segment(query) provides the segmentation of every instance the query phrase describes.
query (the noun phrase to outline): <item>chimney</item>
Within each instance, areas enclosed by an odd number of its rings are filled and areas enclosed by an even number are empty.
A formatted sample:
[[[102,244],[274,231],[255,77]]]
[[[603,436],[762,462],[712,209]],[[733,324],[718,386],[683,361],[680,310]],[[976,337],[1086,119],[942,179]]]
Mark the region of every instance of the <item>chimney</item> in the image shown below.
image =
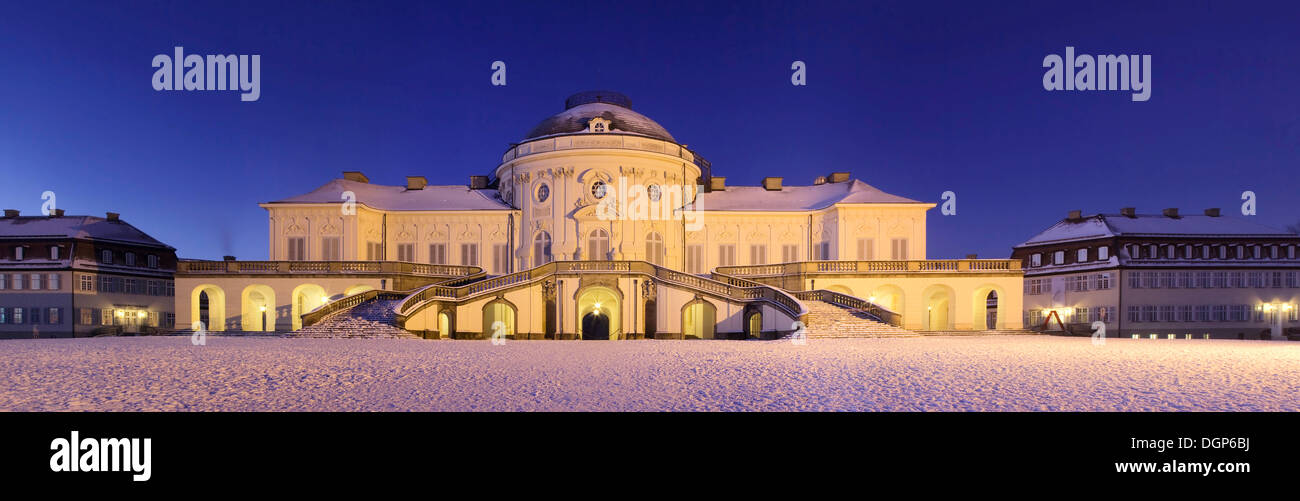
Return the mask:
[[[816,185],[821,185],[826,184],[827,180],[825,176],[819,176],[814,179],[813,184]]]
[[[428,184],[426,178],[422,176],[407,176],[406,179],[407,183],[406,190],[422,190]]]
[[[710,178],[710,191],[725,191],[725,177],[718,176],[714,176]]]
[[[967,254],[965,259],[971,260],[978,259],[978,255],[976,254]]]
[[[782,187],[782,177],[764,177],[762,181],[762,185],[765,190],[770,191],[781,191]]]
[[[1134,218],[1136,217],[1136,209],[1133,207],[1125,207],[1121,209],[1120,214],[1125,217]]]
[[[20,211],[16,209],[4,209],[4,218],[8,219],[9,218],[16,218],[20,215]]]
[[[469,188],[473,190],[480,190],[488,188],[489,180],[488,176],[476,175],[472,175],[470,178]]]
[[[50,212],[49,216],[50,218],[54,218],[63,217],[64,213],[64,209],[51,209]]]
[[[1068,212],[1067,221],[1076,222],[1082,220],[1082,215],[1081,210],[1073,210]]]
[[[223,261],[235,261],[237,257],[230,255],[227,255],[223,256]]]
[[[1179,212],[1177,208],[1165,208],[1162,212],[1165,217],[1173,218],[1176,219],[1180,217]]]
[[[120,214],[115,212],[107,212],[106,215],[107,220],[111,222],[115,222],[120,221]]]
[[[369,178],[359,171],[344,171],[343,176],[345,180],[369,184]]]
[[[829,175],[828,182],[833,183],[845,182],[849,180],[850,172],[834,172]]]
[[[1207,208],[1204,212],[1205,215],[1211,217],[1220,217],[1221,213],[1220,208]]]

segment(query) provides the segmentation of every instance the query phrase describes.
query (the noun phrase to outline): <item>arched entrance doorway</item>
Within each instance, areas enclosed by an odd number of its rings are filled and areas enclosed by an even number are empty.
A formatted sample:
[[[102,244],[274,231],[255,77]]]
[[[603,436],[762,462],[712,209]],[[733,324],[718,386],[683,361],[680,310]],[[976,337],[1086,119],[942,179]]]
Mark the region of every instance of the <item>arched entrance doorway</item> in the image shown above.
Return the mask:
[[[209,331],[221,331],[225,329],[226,315],[226,298],[223,290],[216,285],[204,284],[193,288],[191,294],[191,329],[198,329],[198,322],[203,322],[203,328]]]
[[[513,338],[516,333],[516,309],[514,305],[503,298],[499,298],[486,304],[482,310],[483,326],[482,330],[484,338],[491,338],[498,333],[504,338]]]
[[[955,307],[952,290],[948,287],[943,285],[934,285],[927,288],[923,294],[926,307],[923,330],[942,331],[953,329],[953,311]]]
[[[696,299],[685,306],[682,311],[682,334],[684,339],[713,339],[716,322],[716,308],[710,303],[702,299]]]
[[[595,339],[603,336],[603,339],[617,339],[621,333],[621,296],[617,290],[607,286],[589,286],[580,290],[577,296],[577,319],[580,339]],[[588,332],[589,327],[595,330]]]
[[[268,332],[276,330],[277,316],[275,292],[270,286],[260,284],[247,286],[243,291],[242,298],[241,331],[254,331]]]
[[[991,330],[1005,327],[1006,319],[1006,312],[1000,310],[1001,303],[1005,296],[1004,290],[1000,287],[989,284],[975,289],[971,299],[973,316],[971,320],[973,329],[984,329]]]
[[[748,338],[753,339],[757,339],[761,337],[763,322],[763,316],[761,310],[757,309],[753,309],[746,314],[745,325],[745,333]]]
[[[998,297],[996,291],[990,291],[986,297],[985,306],[985,329],[996,329],[998,324]]]
[[[609,316],[604,314],[598,310],[594,310],[583,316],[581,330],[583,340],[610,340],[609,323]]]
[[[302,328],[302,323],[301,316],[318,308],[329,302],[329,299],[323,287],[315,284],[303,284],[295,288],[292,293],[291,312],[291,329],[296,331]]]

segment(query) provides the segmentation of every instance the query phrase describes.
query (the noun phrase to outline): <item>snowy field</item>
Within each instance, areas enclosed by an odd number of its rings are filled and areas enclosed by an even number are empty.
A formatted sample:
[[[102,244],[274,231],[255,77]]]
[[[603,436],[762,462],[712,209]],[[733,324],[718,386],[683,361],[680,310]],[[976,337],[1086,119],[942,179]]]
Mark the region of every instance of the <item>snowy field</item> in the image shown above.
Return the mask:
[[[720,410],[767,411],[875,410],[880,411],[1051,410],[1055,411],[1300,410],[1300,343],[1277,341],[1112,339],[1097,347],[1086,338],[1016,336],[814,340],[801,347],[785,341],[655,341],[601,342],[511,341],[500,347],[485,341],[356,340],[209,337],[206,346],[192,346],[188,337],[0,340],[0,411],[135,410],[251,411],[272,410],[538,410]]]

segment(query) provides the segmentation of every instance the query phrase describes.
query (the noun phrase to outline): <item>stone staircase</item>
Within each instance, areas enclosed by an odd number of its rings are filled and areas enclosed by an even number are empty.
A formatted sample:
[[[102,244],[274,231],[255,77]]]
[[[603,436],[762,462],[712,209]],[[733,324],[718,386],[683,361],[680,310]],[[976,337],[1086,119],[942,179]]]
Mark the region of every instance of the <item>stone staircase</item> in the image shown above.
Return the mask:
[[[396,326],[394,308],[402,299],[379,299],[375,298],[351,308],[334,313],[315,324],[290,333],[289,337],[318,338],[388,339],[420,339],[418,336]]]
[[[918,337],[918,333],[877,321],[864,313],[821,301],[802,301],[809,311],[806,334],[808,338],[881,338]]]

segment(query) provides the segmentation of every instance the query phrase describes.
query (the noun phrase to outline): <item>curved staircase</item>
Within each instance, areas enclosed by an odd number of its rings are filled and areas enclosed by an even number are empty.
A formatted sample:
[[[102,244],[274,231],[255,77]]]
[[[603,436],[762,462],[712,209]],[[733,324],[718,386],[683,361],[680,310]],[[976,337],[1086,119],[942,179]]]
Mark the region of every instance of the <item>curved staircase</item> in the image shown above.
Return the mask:
[[[809,310],[806,323],[806,338],[881,338],[920,337],[915,332],[881,322],[863,312],[823,301],[813,300],[802,301]]]
[[[396,326],[394,307],[403,300],[375,297],[350,308],[333,313],[316,323],[290,333],[293,337],[316,338],[394,339],[420,339],[420,337]]]

